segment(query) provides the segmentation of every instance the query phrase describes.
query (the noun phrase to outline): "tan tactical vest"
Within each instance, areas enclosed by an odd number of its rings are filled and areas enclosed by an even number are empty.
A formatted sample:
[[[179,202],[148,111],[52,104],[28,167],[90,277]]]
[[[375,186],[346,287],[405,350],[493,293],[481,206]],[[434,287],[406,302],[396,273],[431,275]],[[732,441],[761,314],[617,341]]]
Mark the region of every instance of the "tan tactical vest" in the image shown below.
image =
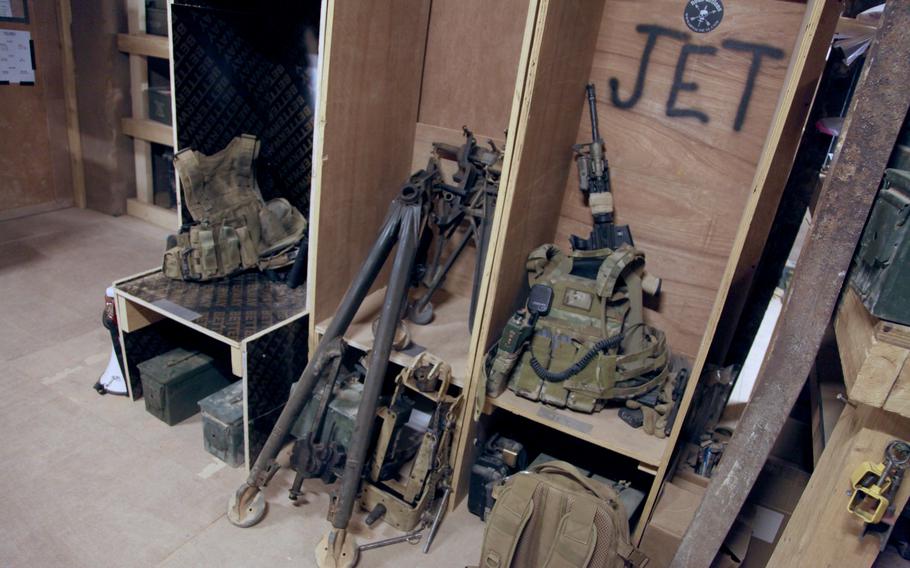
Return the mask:
[[[503,486],[494,489],[495,504],[488,519],[482,549],[480,568],[619,568],[644,565],[647,559],[630,544],[628,521],[617,493],[605,484],[583,476],[570,464],[558,461],[545,463],[510,477]]]
[[[257,184],[254,167],[259,151],[259,143],[255,136],[245,134],[233,139],[224,149],[210,156],[186,148],[175,156],[174,161],[181,183],[185,205],[196,223],[183,228],[164,256],[163,271],[170,278],[197,281],[205,281],[227,276],[255,267],[261,270],[286,266],[293,262],[294,252],[306,232],[307,223],[302,214],[285,199],[279,198],[264,202]]]
[[[669,375],[669,352],[663,332],[643,323],[642,288],[657,293],[655,279],[644,272],[644,254],[626,244],[614,250],[575,251],[565,255],[554,245],[544,245],[530,253],[526,266],[530,285],[545,285],[553,290],[552,304],[548,312],[532,323],[530,316],[521,312],[512,318],[511,327],[521,317],[531,327],[528,339],[510,355],[500,351],[492,360],[488,375],[504,374],[510,389],[524,398],[588,413],[600,410],[608,400],[635,398],[665,384]]]

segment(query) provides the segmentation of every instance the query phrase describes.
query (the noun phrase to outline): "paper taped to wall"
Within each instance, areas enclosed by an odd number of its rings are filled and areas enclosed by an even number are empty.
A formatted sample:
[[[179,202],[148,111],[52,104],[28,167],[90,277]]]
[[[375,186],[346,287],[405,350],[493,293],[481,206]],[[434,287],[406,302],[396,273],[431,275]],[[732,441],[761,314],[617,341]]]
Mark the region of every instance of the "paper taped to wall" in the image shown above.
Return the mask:
[[[35,79],[34,59],[30,32],[14,30],[0,30],[0,84],[34,85]]]

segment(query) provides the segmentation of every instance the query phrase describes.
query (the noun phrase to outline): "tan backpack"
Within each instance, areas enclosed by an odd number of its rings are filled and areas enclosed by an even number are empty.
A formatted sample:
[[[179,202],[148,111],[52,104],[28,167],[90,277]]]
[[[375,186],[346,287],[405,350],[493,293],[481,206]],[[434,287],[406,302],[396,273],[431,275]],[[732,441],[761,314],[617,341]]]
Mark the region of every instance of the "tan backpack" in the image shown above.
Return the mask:
[[[585,477],[573,466],[565,462],[555,461],[544,463],[512,476],[501,486],[494,490],[496,501],[488,519],[482,550],[480,568],[622,568],[626,566],[644,567],[648,560],[630,542],[628,521],[616,491],[598,481]]]

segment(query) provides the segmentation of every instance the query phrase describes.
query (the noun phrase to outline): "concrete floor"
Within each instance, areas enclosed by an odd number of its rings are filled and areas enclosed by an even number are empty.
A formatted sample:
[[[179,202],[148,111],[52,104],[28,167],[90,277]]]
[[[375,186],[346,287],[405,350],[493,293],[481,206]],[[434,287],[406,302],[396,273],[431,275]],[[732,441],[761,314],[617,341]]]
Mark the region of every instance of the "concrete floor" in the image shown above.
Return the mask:
[[[143,404],[118,397],[97,395],[91,387],[105,367],[110,353],[109,333],[100,324],[104,290],[114,280],[159,264],[166,232],[132,217],[115,218],[89,211],[70,209],[0,223],[0,361],[5,371],[0,377],[0,484],[7,503],[0,524],[0,566],[141,567],[313,566],[313,550],[325,531],[328,496],[319,482],[308,487],[307,504],[294,508],[285,496],[290,477],[280,474],[267,491],[271,509],[263,522],[249,529],[234,528],[225,518],[226,499],[245,477],[242,470],[229,468],[203,451],[199,416],[171,428],[145,412]],[[477,563],[484,526],[462,506],[443,523],[429,556],[419,553],[419,547],[403,544],[364,553],[360,567],[464,566]],[[358,523],[353,526],[361,542],[397,534],[386,526],[372,532]]]

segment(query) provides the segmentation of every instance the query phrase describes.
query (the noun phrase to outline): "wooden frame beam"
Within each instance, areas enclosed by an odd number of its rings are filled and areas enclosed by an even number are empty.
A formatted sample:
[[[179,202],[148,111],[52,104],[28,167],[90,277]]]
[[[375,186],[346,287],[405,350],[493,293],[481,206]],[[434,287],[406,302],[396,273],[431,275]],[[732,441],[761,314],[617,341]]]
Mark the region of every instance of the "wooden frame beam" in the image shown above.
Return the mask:
[[[780,317],[762,366],[753,396],[671,565],[675,568],[710,567],[757,478],[807,377],[832,314],[855,248],[910,102],[910,74],[903,72],[910,57],[910,0],[888,0],[876,38],[871,47],[844,126],[832,167],[822,186],[813,225],[797,264]]]
[[[128,54],[166,59],[170,59],[170,50],[167,36],[162,36],[144,33],[121,33],[117,35],[117,44],[118,50]]]

